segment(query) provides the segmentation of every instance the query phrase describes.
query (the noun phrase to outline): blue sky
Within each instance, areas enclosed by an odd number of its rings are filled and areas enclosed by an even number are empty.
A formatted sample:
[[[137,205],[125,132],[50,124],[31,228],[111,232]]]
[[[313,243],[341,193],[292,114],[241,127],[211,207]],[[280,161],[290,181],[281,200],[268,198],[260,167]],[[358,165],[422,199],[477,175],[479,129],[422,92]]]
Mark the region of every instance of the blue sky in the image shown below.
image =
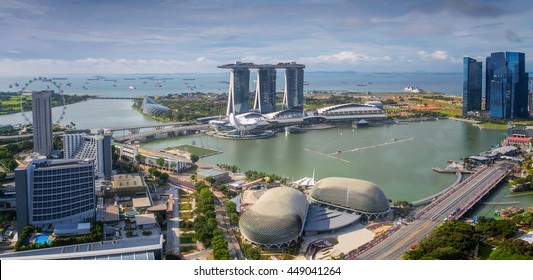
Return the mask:
[[[0,0],[0,76],[60,74],[75,74],[221,72],[216,66],[237,61],[263,63],[294,61],[306,64],[306,71],[329,71],[394,72],[403,71],[462,72],[462,56],[470,56],[480,60],[494,51],[517,51],[526,53],[527,68],[533,70],[533,13],[530,1],[454,0],[431,1],[423,0],[384,1],[368,0],[309,0],[305,1],[275,0],[252,1],[236,0],[215,1],[159,0],[61,0]]]

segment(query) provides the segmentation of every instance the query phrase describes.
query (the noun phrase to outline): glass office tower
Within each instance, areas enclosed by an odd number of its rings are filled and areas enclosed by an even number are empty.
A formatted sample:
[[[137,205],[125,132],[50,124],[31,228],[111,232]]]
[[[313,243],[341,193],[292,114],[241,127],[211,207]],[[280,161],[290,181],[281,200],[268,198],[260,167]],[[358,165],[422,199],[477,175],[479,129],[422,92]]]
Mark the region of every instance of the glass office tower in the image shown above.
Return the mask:
[[[506,119],[515,118],[527,118],[529,114],[528,111],[528,73],[525,72],[525,54],[516,52],[498,52],[491,54],[490,58],[487,58],[486,73],[486,88],[487,108],[490,109],[490,117]]]
[[[263,68],[259,68],[257,71],[257,80],[256,91],[254,103],[254,110],[255,110],[262,114],[270,113],[275,111],[276,99],[276,69],[273,67],[267,67]]]
[[[464,57],[463,64],[463,116],[466,116],[468,111],[480,111],[482,102],[482,63],[478,62],[474,59],[468,57]]]

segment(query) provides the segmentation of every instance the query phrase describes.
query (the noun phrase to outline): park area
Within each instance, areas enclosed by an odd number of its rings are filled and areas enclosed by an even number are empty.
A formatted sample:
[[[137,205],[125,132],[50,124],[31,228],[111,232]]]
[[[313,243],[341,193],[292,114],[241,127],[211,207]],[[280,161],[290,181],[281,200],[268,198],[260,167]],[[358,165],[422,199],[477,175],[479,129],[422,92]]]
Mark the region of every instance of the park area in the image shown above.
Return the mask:
[[[166,153],[176,154],[178,155],[184,152],[191,154],[193,154],[199,156],[200,158],[217,154],[222,152],[215,150],[209,149],[197,146],[191,145],[181,145],[179,146],[173,147],[165,149]]]

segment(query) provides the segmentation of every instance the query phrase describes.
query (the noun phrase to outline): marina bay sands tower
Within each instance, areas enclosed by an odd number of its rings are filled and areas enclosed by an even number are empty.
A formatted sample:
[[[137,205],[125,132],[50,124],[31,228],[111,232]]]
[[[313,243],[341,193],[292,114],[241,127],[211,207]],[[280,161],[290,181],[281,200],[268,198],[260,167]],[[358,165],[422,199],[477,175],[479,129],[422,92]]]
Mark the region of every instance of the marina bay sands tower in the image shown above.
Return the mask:
[[[276,108],[276,69],[272,67],[265,67],[257,69],[256,91],[253,109],[263,114],[268,113],[274,112]]]
[[[256,89],[253,107],[252,109],[262,114],[270,113],[276,111],[276,70],[279,68],[285,69],[285,88],[282,109],[291,109],[302,110],[304,101],[303,94],[304,72],[305,65],[293,62],[289,63],[279,63],[275,65],[269,64],[259,64],[235,62],[237,63],[223,65],[217,67],[224,69],[231,69],[228,96],[227,113],[241,114],[250,111],[249,105],[250,95],[249,87],[250,75],[250,69],[257,69]]]

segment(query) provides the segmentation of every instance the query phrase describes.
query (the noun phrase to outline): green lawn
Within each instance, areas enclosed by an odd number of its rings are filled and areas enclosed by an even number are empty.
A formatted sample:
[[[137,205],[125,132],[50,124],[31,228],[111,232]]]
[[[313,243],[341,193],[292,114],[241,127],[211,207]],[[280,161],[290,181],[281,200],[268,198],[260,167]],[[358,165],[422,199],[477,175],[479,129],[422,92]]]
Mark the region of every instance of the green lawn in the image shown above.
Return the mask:
[[[180,197],[179,200],[180,203],[186,203],[190,202],[190,198],[188,197]]]
[[[507,124],[496,124],[488,123],[484,123],[482,124],[481,124],[484,129],[504,130],[507,130],[508,126]]]
[[[191,210],[192,208],[191,209],[191,204],[187,203],[184,203],[179,205],[180,210]]]
[[[184,246],[180,247],[180,249],[181,254],[182,253],[186,253],[198,250],[196,246]]]
[[[219,153],[218,151],[210,149],[200,147],[191,145],[180,145],[180,146],[168,148],[165,150],[175,149],[179,149],[177,150],[188,152],[192,154],[199,155],[197,156],[202,157],[212,155]]]
[[[193,214],[190,212],[182,212],[179,217],[182,219],[192,219]]]
[[[186,235],[181,235],[180,238],[180,242],[181,244],[190,243],[195,243],[196,241],[196,239],[194,235],[188,234]]]

